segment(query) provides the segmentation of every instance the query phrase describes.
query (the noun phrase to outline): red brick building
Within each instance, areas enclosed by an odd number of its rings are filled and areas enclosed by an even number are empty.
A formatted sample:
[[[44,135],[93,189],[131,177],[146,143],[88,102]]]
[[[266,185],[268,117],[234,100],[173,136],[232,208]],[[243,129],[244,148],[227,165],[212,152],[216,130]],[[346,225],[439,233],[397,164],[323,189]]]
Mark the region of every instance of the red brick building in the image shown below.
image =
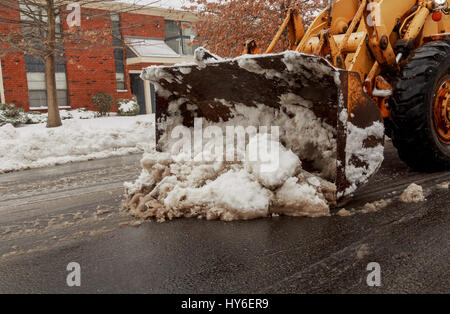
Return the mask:
[[[170,64],[192,61],[194,47],[188,44],[196,34],[185,26],[196,19],[193,15],[185,12],[148,7],[136,9],[124,4],[113,4],[100,8],[82,7],[81,23],[80,27],[84,30],[95,29],[111,29],[111,37],[103,39],[107,44],[98,49],[80,50],[65,44],[63,57],[58,58],[56,70],[58,105],[64,109],[86,108],[92,109],[91,96],[99,92],[105,92],[117,99],[131,99],[135,94],[141,107],[141,113],[151,113],[154,109],[154,89],[149,82],[142,81],[139,77],[142,68],[155,64]],[[0,58],[0,102],[13,103],[27,111],[33,110],[46,111],[46,91],[44,77],[45,70],[42,62],[34,57],[14,52]],[[23,19],[18,11],[0,9],[0,15],[19,20]],[[0,33],[10,31],[12,27],[21,28],[17,25],[0,24]],[[67,23],[60,23],[62,34],[68,27]]]

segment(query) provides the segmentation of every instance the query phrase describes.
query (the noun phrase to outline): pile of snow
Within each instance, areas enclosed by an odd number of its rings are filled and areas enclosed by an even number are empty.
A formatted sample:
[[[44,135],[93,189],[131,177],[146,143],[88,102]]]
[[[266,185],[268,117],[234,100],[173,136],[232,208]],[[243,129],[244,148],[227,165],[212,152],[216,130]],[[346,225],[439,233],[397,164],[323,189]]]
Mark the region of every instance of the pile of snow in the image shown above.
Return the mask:
[[[38,124],[15,128],[10,124],[0,127],[0,173],[17,170],[42,167],[78,161],[82,161],[141,152],[153,149],[155,145],[154,122],[154,116],[140,116],[138,117],[107,117],[89,120],[78,119],[64,120],[62,126],[58,128],[47,129],[44,124]]]
[[[265,128],[269,131],[275,126],[280,126],[279,131],[280,141],[291,151],[290,158],[282,162],[292,162],[293,155],[297,156],[301,159],[310,161],[323,177],[330,180],[334,180],[336,172],[336,141],[333,128],[315,117],[312,111],[299,106],[289,105],[282,106],[282,111],[277,110],[263,105],[259,105],[255,107],[249,107],[242,105],[236,105],[230,109],[234,117],[226,122],[218,123],[213,123],[203,120],[202,127],[206,129],[211,126],[221,127],[225,136],[227,128],[237,126],[246,129],[250,127],[260,125],[259,131]],[[177,155],[180,152],[175,150],[177,139],[173,139],[171,136],[175,128],[179,129],[182,122],[182,117],[178,116],[174,117],[166,121],[163,135],[160,140],[160,145],[163,151],[170,152]],[[245,150],[240,150],[236,146],[236,155],[241,156],[245,155]],[[187,129],[182,133],[191,133],[191,138],[196,137],[191,129]],[[252,171],[252,165],[248,164],[249,170]],[[225,146],[230,146],[228,141]],[[233,138],[230,145],[233,145]]]
[[[423,192],[423,188],[419,185],[413,183],[404,191],[400,197],[400,201],[406,203],[417,203],[424,202],[425,198]]]
[[[270,172],[261,171],[262,164],[257,165],[254,161],[250,162],[228,162],[224,160],[209,163],[201,162],[187,161],[181,156],[154,152],[145,154],[141,163],[144,169],[139,178],[133,183],[125,183],[128,197],[124,205],[126,210],[136,217],[146,219],[155,218],[159,221],[182,217],[194,217],[212,220],[220,219],[225,221],[244,220],[266,217],[272,214],[282,214],[294,216],[322,217],[330,215],[329,206],[334,202],[335,186],[327,181],[301,170],[301,163],[297,156],[277,142],[272,140],[272,145],[277,147],[281,162]],[[257,134],[249,141],[267,141],[268,134]],[[247,152],[251,143],[246,148]]]
[[[279,126],[281,142],[303,160],[307,160],[313,163],[314,168],[319,169],[324,178],[333,180],[336,174],[336,130],[314,114],[311,102],[291,93],[287,93],[279,96],[279,108],[275,109],[263,104],[255,103],[253,108],[242,104],[231,103],[224,99],[216,99],[214,100],[229,108],[230,114],[233,118],[220,124],[213,124],[223,127],[236,125],[245,127],[252,126]],[[336,78],[336,70],[331,66],[319,62],[311,63],[309,59],[301,61],[302,54],[295,52],[286,52],[282,54],[274,54],[274,56],[282,55],[285,66],[291,72],[306,72],[305,67],[309,69],[308,76],[312,70],[316,77],[331,76]],[[159,82],[165,81],[171,83],[176,82],[181,84],[183,77],[179,75],[173,75],[160,66],[152,66],[143,70],[141,77],[152,82],[155,86],[160,97],[169,98],[173,94],[168,90],[163,88]],[[268,78],[278,77],[290,83],[290,76],[271,69],[263,69],[252,59],[260,57],[247,55],[233,59],[242,68],[250,72],[264,75]],[[182,124],[182,118],[179,114],[179,108],[186,100],[180,97],[178,101],[172,102],[169,106],[169,112],[173,118],[167,124],[164,134],[170,134],[170,130]],[[192,70],[188,66],[196,66],[200,69],[198,64],[181,64],[169,68],[177,68],[181,73]],[[167,151],[174,142],[163,138],[165,145],[162,150]],[[213,63],[229,62],[229,59],[222,59],[203,62],[206,64]],[[194,113],[198,108],[194,105],[187,109]],[[199,47],[198,54],[210,53]]]
[[[313,103],[289,92],[279,95],[277,108],[256,102],[249,106],[224,99],[214,99],[214,103],[221,103],[230,113],[229,119],[215,123],[203,120],[200,130],[217,127],[222,139],[230,127],[250,128],[258,125],[259,131],[249,135],[249,140],[244,147],[235,147],[234,156],[248,156],[252,142],[268,141],[276,156],[268,156],[268,165],[261,160],[237,159],[232,162],[227,158],[214,158],[207,162],[207,158],[196,158],[211,156],[211,146],[223,153],[230,143],[234,146],[234,137],[225,139],[225,143],[214,142],[215,136],[206,143],[195,141],[197,128],[182,127],[186,114],[197,118],[198,106],[190,103],[178,93],[164,88],[165,84],[175,83],[183,85],[184,74],[188,74],[194,69],[201,70],[230,60],[209,56],[207,50],[199,49],[196,53],[198,62],[168,67],[153,66],[143,70],[141,77],[154,83],[159,96],[169,100],[168,117],[163,121],[159,146],[163,153],[153,153],[145,155],[142,161],[143,171],[137,181],[125,184],[127,198],[123,207],[134,216],[146,219],[155,218],[161,221],[178,217],[194,217],[225,220],[248,219],[278,215],[320,217],[329,215],[331,206],[336,204],[336,196],[337,150],[337,132],[335,128],[316,116],[313,110]],[[383,159],[383,146],[365,147],[364,143],[370,138],[380,139],[384,138],[384,126],[378,122],[365,129],[359,129],[347,121],[347,111],[342,114],[342,121],[348,133],[346,152],[346,174],[353,184],[339,196],[350,195],[377,170]],[[230,61],[246,71],[262,75],[269,79],[282,80],[295,90],[291,73],[299,73],[319,79],[333,78],[339,95],[340,78],[338,70],[320,59],[293,52],[277,54],[285,66],[285,70],[263,69],[255,59],[261,56],[242,56]],[[190,143],[187,152],[174,133],[194,139],[194,144]],[[273,133],[272,126],[279,126],[279,137],[269,139],[269,129]],[[187,94],[194,88],[190,85],[185,85]],[[271,164],[276,164],[278,168],[266,171]]]
[[[145,219],[155,218],[159,221],[182,217],[196,217],[210,220],[217,219],[228,221],[253,219],[278,214],[295,216],[321,217],[330,215],[330,207],[336,204],[336,186],[326,180],[334,177],[336,166],[336,142],[333,129],[315,116],[313,112],[307,108],[293,105],[286,98],[281,112],[263,105],[252,107],[237,105],[232,107],[233,117],[226,122],[216,123],[203,121],[202,130],[212,126],[219,127],[225,136],[228,126],[238,126],[245,128],[260,124],[259,133],[252,134],[244,147],[235,144],[235,138],[227,136],[222,150],[223,158],[214,158],[207,162],[210,153],[211,140],[194,143],[194,155],[187,154],[178,143],[179,139],[173,136],[174,129],[180,134],[188,134],[193,140],[196,136],[195,130],[182,126],[182,118],[179,114],[178,107],[182,102],[173,102],[169,104],[169,110],[173,115],[163,123],[165,128],[159,144],[163,153],[154,152],[145,154],[142,163],[143,171],[137,181],[125,184],[127,199],[123,205],[133,216]],[[302,169],[301,157],[307,160],[321,160],[316,166],[317,172],[313,174]],[[279,139],[268,133],[271,125],[282,125]],[[234,149],[234,159],[230,160],[226,158],[227,148],[230,143]],[[264,158],[253,159],[249,157],[255,146],[258,158],[264,154]],[[299,132],[306,136],[298,136]]]

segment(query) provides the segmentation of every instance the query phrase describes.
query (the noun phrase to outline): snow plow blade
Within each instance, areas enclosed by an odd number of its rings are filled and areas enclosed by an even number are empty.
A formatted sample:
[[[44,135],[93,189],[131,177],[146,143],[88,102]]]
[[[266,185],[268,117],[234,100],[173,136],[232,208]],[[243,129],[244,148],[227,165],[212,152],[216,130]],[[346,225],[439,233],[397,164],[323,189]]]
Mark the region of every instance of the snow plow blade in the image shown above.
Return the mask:
[[[363,91],[361,80],[358,74],[335,68],[322,58],[290,51],[278,54],[260,55],[247,55],[233,59],[207,60],[189,64],[163,67],[153,66],[143,70],[141,77],[155,85],[157,93],[157,133],[160,137],[165,129],[164,124],[168,117],[174,114],[173,108],[175,103],[186,127],[194,126],[194,118],[200,117],[216,123],[231,120],[235,113],[234,106],[258,107],[263,106],[286,115],[292,115],[288,106],[299,106],[312,113],[331,130],[336,147],[334,152],[335,174],[327,180],[336,184],[336,201],[342,201],[353,195],[358,188],[368,182],[369,178],[375,174],[383,161],[384,135],[383,121],[376,103]],[[321,157],[314,156],[314,160],[309,160],[297,151],[306,171],[317,172],[315,165]],[[282,131],[294,133],[284,135],[301,137],[305,129],[298,130],[286,129],[289,125],[279,125]],[[309,147],[317,145],[312,137]]]

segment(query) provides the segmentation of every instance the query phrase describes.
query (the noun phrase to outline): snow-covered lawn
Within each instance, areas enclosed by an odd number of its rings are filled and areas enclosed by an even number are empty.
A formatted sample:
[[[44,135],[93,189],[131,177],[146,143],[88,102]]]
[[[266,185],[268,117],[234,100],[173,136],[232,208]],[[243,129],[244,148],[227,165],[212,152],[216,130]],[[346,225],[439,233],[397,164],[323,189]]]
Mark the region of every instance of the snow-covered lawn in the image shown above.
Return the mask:
[[[44,124],[28,125],[16,128],[9,124],[0,127],[0,173],[25,169],[42,167],[73,162],[118,156],[142,152],[155,146],[154,123],[154,115],[145,116],[125,117],[105,117],[85,120],[81,119],[63,120],[63,127],[47,129]]]

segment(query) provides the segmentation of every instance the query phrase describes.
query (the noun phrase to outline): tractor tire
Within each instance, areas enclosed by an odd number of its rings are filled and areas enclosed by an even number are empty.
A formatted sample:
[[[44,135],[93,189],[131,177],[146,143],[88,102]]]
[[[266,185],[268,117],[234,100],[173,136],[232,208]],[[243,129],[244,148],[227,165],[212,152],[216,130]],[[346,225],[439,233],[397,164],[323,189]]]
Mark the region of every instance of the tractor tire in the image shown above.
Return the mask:
[[[410,58],[407,64],[402,70],[401,75],[395,86],[394,94],[390,101],[391,109],[391,115],[386,124],[388,128],[394,145],[397,149],[400,158],[413,170],[430,172],[450,169],[450,148],[449,125],[450,103],[448,103],[450,94],[450,41],[443,40],[431,42],[417,49]],[[444,111],[441,115],[435,115],[439,110]],[[447,114],[444,113],[447,107]]]

